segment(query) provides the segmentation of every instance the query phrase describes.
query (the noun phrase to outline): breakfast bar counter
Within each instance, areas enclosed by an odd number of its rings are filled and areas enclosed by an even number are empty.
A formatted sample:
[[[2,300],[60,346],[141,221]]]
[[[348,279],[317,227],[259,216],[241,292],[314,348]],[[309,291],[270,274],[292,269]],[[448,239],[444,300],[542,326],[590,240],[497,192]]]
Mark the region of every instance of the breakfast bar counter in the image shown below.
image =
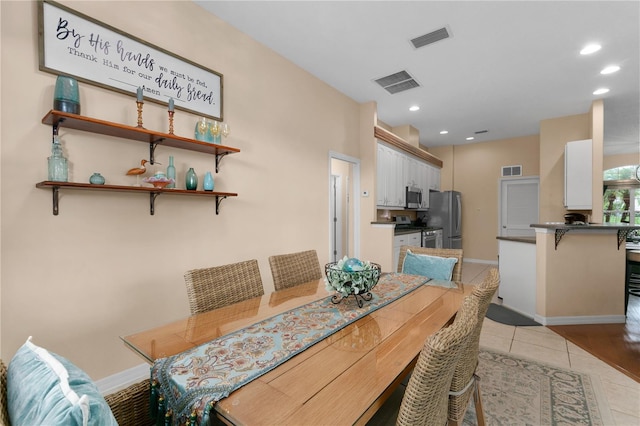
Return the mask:
[[[570,225],[563,223],[544,223],[530,225],[536,230],[536,309],[535,320],[544,325],[619,323],[625,323],[625,278],[626,252],[624,243],[629,232],[640,227],[635,225],[603,224]]]

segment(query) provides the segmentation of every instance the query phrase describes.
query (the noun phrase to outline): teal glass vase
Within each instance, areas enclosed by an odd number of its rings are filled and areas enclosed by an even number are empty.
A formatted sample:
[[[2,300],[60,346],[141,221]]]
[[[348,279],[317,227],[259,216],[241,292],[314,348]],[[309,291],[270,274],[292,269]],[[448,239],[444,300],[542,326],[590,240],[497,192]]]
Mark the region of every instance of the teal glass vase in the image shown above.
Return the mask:
[[[66,76],[58,76],[55,84],[53,108],[55,110],[76,114],[80,114],[80,109],[79,90],[77,81],[74,78]]]
[[[198,178],[193,168],[189,168],[186,174],[185,179],[185,188],[188,190],[196,190],[197,188],[198,182]]]
[[[176,170],[174,164],[174,158],[173,156],[169,156],[169,164],[167,168],[166,175],[167,178],[173,179],[173,183],[169,183],[166,187],[167,188],[175,188],[176,186]]]
[[[203,189],[206,191],[213,191],[214,189],[214,180],[212,175],[210,171],[206,171],[203,181]]]
[[[58,136],[54,136],[52,146],[51,156],[48,159],[48,181],[68,182],[68,161],[64,156]]]
[[[106,184],[105,183],[105,178],[99,173],[93,173],[89,180],[91,184],[100,185]]]

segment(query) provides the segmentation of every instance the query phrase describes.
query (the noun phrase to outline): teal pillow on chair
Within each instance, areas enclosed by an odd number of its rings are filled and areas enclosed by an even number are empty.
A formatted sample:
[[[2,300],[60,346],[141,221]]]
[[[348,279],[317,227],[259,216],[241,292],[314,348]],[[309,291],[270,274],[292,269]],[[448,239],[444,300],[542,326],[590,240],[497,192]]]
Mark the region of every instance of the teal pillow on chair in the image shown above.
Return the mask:
[[[402,272],[408,274],[426,276],[433,279],[451,281],[453,269],[458,259],[456,258],[449,258],[418,254],[413,253],[409,250],[407,250],[403,265]]]
[[[108,405],[95,384],[88,375],[66,359],[33,344],[30,337],[16,353],[9,364],[7,372],[7,403],[12,426],[54,425],[77,426],[97,425],[118,426]]]

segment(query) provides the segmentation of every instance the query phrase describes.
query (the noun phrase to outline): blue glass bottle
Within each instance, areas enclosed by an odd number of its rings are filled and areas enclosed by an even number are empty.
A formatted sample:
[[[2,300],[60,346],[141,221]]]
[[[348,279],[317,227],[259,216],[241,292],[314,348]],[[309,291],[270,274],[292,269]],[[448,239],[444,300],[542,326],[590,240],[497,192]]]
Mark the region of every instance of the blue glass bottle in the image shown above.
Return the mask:
[[[52,149],[52,153],[50,157],[48,157],[48,181],[68,182],[68,164],[67,160],[64,156],[60,142],[57,135],[53,137]]]
[[[167,188],[175,188],[176,186],[176,170],[174,164],[174,158],[173,156],[169,156],[169,164],[167,168],[166,175],[167,178],[173,179],[173,183],[169,183],[166,187]]]

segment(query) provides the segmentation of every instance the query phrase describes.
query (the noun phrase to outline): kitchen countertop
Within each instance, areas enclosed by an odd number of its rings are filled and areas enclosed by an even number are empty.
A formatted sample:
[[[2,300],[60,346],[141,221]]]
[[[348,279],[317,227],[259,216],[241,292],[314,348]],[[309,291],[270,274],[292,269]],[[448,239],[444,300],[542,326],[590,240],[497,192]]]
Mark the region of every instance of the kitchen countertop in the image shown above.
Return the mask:
[[[625,230],[640,229],[640,225],[621,224],[599,223],[592,223],[581,225],[574,225],[566,224],[563,222],[548,222],[541,224],[532,224],[529,226],[534,228],[553,229],[564,229],[568,230],[579,229],[585,230],[594,229],[604,229]]]
[[[531,237],[523,236],[515,237],[503,236],[499,236],[495,238],[499,240],[518,242],[534,244],[536,244],[536,238],[535,236]]]
[[[428,231],[433,230],[441,230],[441,227],[436,227],[412,225],[409,226],[405,225],[400,225],[400,227],[395,227],[394,232],[395,235],[401,235],[413,233],[420,232],[424,230]],[[383,225],[396,225],[396,223],[391,221],[375,221],[370,224]]]

